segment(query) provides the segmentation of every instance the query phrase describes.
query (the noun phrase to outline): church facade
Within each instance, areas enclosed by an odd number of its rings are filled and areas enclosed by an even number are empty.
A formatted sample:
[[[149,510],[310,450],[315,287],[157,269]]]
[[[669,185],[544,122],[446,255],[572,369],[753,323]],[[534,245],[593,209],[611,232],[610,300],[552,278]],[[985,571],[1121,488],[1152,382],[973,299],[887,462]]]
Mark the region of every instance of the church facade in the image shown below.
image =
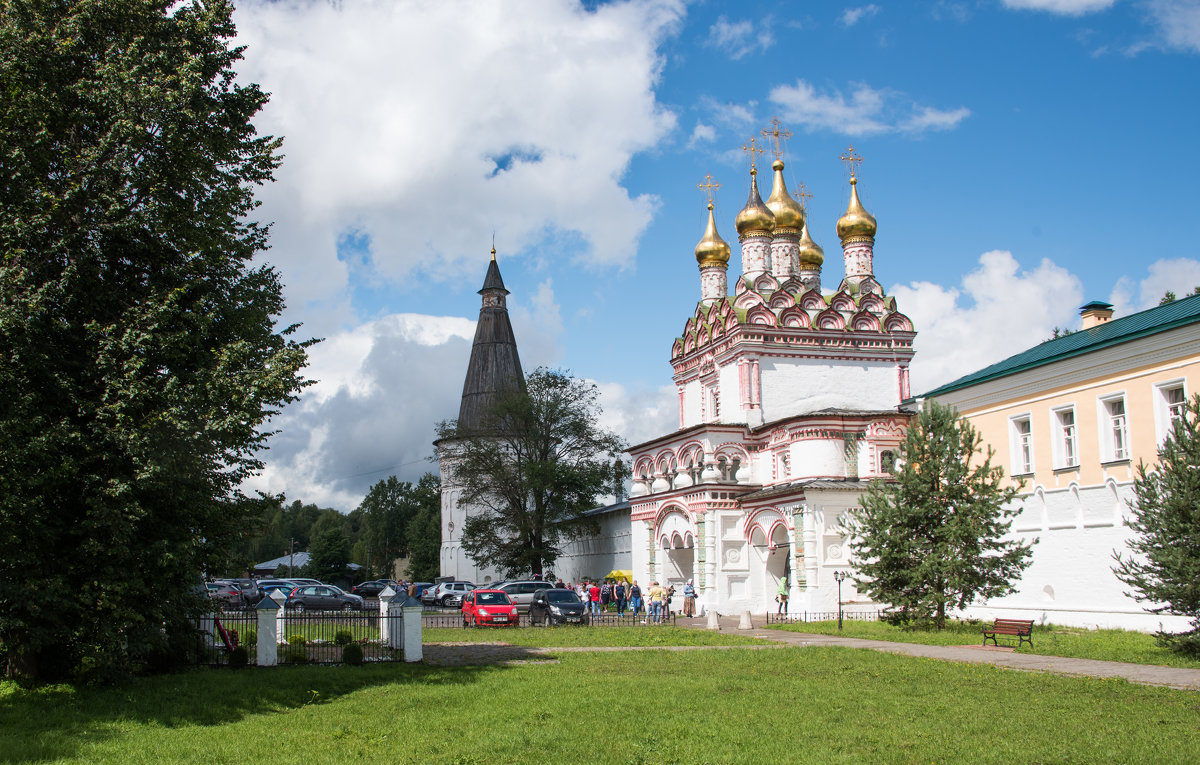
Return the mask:
[[[732,249],[719,235],[711,200],[707,229],[695,250],[700,276],[700,300],[670,350],[678,402],[678,430],[633,447],[630,504],[632,569],[639,584],[695,582],[699,607],[727,612],[775,610],[780,589],[789,595],[789,611],[830,612],[838,608],[838,572],[850,571],[850,552],[844,521],[871,479],[890,477],[911,413],[900,407],[909,396],[909,365],[913,356],[914,326],[873,277],[876,220],[860,203],[851,149],[850,206],[837,223],[846,275],[834,289],[822,284],[823,251],[810,236],[806,212],[786,188],[776,126],[772,189],[765,203],[759,193],[756,168],[751,167],[749,199],[735,219],[742,270],[729,293],[727,273]],[[855,606],[868,604],[847,579],[840,597]]]

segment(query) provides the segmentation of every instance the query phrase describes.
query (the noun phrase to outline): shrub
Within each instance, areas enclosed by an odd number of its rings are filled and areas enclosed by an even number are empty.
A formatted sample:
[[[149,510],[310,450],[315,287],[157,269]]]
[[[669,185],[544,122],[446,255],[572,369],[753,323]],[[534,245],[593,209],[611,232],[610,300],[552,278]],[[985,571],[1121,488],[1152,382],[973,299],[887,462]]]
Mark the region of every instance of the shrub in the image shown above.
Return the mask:
[[[352,642],[353,642],[353,634],[348,630],[340,630],[336,632],[334,639],[334,643],[339,646],[346,646]]]
[[[296,664],[303,664],[308,663],[309,658],[307,649],[302,645],[290,645],[283,653],[283,658],[285,663]]]
[[[288,645],[297,646],[304,646],[308,641],[304,635],[300,634],[294,634],[287,636]]]
[[[238,669],[246,667],[249,659],[249,653],[245,645],[237,645],[229,655],[229,665],[231,668]]]
[[[249,647],[256,647],[257,643],[257,631],[252,629],[247,629],[241,642],[241,644]]]
[[[349,665],[357,666],[362,665],[364,658],[362,648],[356,644],[345,645],[342,651],[342,662]]]

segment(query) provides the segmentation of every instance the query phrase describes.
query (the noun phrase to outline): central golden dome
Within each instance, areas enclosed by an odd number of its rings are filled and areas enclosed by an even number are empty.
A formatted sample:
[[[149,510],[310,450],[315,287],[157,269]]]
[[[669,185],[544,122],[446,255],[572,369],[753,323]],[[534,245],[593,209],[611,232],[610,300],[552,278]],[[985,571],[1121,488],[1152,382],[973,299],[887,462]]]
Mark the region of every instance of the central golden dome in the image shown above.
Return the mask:
[[[783,175],[784,162],[776,158],[772,165],[774,173],[772,192],[766,204],[774,216],[776,230],[783,229],[792,229],[798,232],[805,224],[805,214],[803,209],[787,190]]]
[[[727,267],[731,252],[730,245],[721,238],[716,229],[713,204],[708,202],[708,221],[706,230],[703,237],[695,249],[695,256],[701,268],[712,266]]]
[[[773,213],[762,201],[757,185],[757,169],[751,168],[751,174],[752,180],[750,194],[746,205],[738,214],[735,219],[735,226],[741,238],[756,233],[770,234],[775,226],[775,219]]]
[[[837,222],[836,229],[839,237],[844,243],[849,240],[874,239],[877,229],[877,221],[861,204],[856,190],[857,179],[852,175],[850,179],[851,189],[851,196],[847,211]]]

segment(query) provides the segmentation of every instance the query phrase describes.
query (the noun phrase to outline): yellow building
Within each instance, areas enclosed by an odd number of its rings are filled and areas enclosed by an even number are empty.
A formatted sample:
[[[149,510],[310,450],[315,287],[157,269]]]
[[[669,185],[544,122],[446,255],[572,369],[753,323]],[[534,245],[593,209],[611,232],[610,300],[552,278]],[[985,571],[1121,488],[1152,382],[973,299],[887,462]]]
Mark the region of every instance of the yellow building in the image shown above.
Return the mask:
[[[1082,307],[1083,329],[1044,343],[924,394],[923,398],[954,406],[974,425],[1009,474],[1024,481],[1021,510],[1012,527],[1015,536],[1036,541],[1033,560],[1014,594],[969,610],[980,617],[1007,616],[1064,624],[1142,629],[1184,629],[1185,619],[1145,613],[1144,605],[1125,594],[1126,588],[1112,573],[1114,551],[1127,556],[1129,506],[1137,464],[1153,465],[1173,418],[1180,416],[1186,399],[1200,385],[1200,296],[1193,296],[1114,320],[1110,304],[1095,302]]]

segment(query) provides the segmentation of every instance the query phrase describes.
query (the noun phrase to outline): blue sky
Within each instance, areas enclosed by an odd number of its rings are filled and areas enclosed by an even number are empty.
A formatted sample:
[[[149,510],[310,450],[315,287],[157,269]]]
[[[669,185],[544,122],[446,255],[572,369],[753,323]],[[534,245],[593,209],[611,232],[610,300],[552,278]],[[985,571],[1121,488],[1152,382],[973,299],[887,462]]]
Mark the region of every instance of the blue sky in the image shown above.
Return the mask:
[[[607,424],[635,443],[675,426],[668,350],[700,296],[693,248],[704,230],[704,199],[697,187],[708,172],[722,185],[716,198],[718,231],[735,247],[729,283],[740,269],[733,220],[748,192],[748,161],[738,148],[777,116],[793,134],[783,151],[789,187],[810,190],[809,229],[826,254],[823,284],[835,288],[843,272],[834,225],[848,202],[847,170],[839,158],[850,143],[863,157],[859,188],[865,206],[878,218],[875,273],[919,330],[913,390],[930,388],[1044,340],[1056,326],[1076,327],[1079,304],[1108,299],[1124,314],[1153,305],[1167,288],[1185,293],[1200,282],[1200,250],[1191,227],[1199,203],[1200,4],[1193,0],[1041,0],[865,4],[646,0],[622,3],[508,2],[243,2],[236,17],[247,55],[240,74],[274,94],[258,126],[285,139],[283,168],[262,194],[262,216],[275,222],[269,259],[285,278],[291,320],[325,341],[313,349],[310,376],[320,381],[273,423],[279,429],[256,487],[350,511],[372,483],[394,473],[412,481],[428,468],[434,422],[455,415],[493,234],[525,366],[563,367],[600,385]]]

